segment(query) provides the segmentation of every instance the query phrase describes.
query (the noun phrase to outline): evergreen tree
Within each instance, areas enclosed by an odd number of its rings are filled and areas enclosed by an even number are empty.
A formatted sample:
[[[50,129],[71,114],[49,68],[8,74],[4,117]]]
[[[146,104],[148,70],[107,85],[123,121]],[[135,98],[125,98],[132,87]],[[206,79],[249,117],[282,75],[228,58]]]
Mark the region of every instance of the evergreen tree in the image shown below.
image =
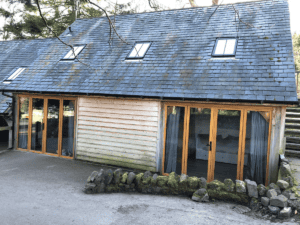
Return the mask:
[[[49,32],[38,12],[38,9],[35,3],[35,0],[21,0],[17,1],[7,0],[3,0],[10,8],[0,7],[0,19],[2,15],[5,19],[5,24],[0,31],[4,40],[15,39],[29,39],[53,37],[53,33]],[[48,25],[59,35],[71,24],[75,21],[75,7],[74,0],[39,0],[40,5],[44,16],[47,20]],[[80,18],[84,18],[99,17],[104,15],[104,13],[89,4],[85,0],[80,0],[80,4],[77,16]],[[121,14],[134,13],[135,9],[130,8],[130,3],[125,4],[115,4],[114,7],[107,10],[111,14]],[[100,4],[100,0],[94,0],[95,4]]]
[[[295,33],[292,38],[293,40],[293,47],[294,55],[295,65],[296,71],[300,71],[300,34],[298,35]]]

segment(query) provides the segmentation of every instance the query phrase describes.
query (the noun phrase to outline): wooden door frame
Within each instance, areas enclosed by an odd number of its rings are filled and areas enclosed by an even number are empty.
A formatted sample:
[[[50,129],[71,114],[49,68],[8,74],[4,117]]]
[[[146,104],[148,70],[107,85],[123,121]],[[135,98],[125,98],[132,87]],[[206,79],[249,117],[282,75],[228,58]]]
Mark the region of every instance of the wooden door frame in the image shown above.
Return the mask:
[[[24,94],[18,94],[17,97],[17,150],[34,152],[35,153],[43,154],[60,157],[70,159],[74,159],[75,137],[76,123],[77,111],[76,113],[77,105],[77,97],[69,97],[50,95],[46,95]],[[74,126],[73,149],[73,157],[65,156],[61,156],[62,146],[62,142],[63,110],[63,100],[74,100]],[[59,120],[58,143],[58,154],[48,153],[46,152],[47,130],[48,105],[48,100],[50,99],[59,100],[60,109],[59,110]],[[44,125],[42,145],[42,151],[31,150],[31,142],[32,120],[32,99],[35,98],[44,99],[44,116],[43,121]],[[20,124],[19,126],[20,121],[19,117],[20,111],[20,97],[29,98],[28,115],[28,132],[27,149],[18,148],[19,144],[19,130]]]
[[[247,111],[269,112],[270,117],[268,122],[269,122],[268,144],[267,153],[266,177],[265,184],[268,185],[269,181],[269,161],[271,136],[272,120],[272,115],[273,107],[267,106],[239,105],[218,104],[204,103],[176,102],[172,101],[170,102],[164,102],[164,133],[163,146],[162,169],[162,175],[169,175],[163,171],[165,171],[164,165],[165,161],[165,156],[167,120],[167,107],[173,106],[178,107],[185,107],[184,127],[183,134],[182,159],[182,168],[181,173],[187,174],[188,145],[189,134],[190,112],[190,108],[207,108],[211,109],[209,142],[210,140],[212,143],[212,151],[209,151],[208,159],[207,182],[211,182],[214,178],[215,161],[216,151],[217,123],[218,114],[218,110],[235,110],[240,111],[240,121],[238,153],[237,171],[236,179],[243,180],[244,159],[245,151],[246,138],[247,116]]]

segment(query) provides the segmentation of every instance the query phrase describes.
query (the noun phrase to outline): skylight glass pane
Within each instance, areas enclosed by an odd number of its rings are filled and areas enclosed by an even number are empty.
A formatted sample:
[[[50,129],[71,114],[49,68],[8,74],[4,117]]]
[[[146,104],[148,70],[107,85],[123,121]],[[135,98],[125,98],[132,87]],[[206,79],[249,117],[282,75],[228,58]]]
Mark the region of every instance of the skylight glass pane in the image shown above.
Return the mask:
[[[75,51],[75,55],[77,56],[84,47],[85,46],[78,46]]]
[[[146,52],[149,47],[150,43],[144,43],[142,47],[141,48],[138,53],[138,57],[143,57],[144,56]]]
[[[237,39],[228,39],[226,45],[225,51],[224,54],[227,55],[233,55],[235,50],[236,40]]]
[[[6,80],[13,80],[21,73],[26,69],[24,68],[19,68]]]
[[[72,55],[73,54],[73,50],[71,49],[64,58],[65,59],[69,59]],[[74,47],[74,51],[75,51],[77,47]]]
[[[72,48],[63,59],[75,59],[75,58],[85,46],[74,46],[74,47],[75,56],[74,55],[73,50]]]
[[[137,55],[139,54],[137,54],[143,45],[144,44],[136,44],[129,56],[130,57],[139,57]]]
[[[224,54],[225,44],[226,46],[226,40],[218,40],[216,50],[215,48],[215,52],[214,54],[220,55]]]

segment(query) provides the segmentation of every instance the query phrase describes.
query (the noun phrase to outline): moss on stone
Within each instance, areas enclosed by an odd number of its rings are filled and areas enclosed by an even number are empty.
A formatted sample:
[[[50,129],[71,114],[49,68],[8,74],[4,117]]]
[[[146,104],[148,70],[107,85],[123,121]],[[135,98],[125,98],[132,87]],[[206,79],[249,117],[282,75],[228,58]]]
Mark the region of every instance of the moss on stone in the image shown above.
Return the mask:
[[[157,185],[160,187],[166,187],[166,185],[168,181],[168,177],[166,176],[158,176],[156,180],[157,180]]]
[[[141,182],[142,178],[144,175],[144,173],[139,173],[141,174],[137,174],[135,178],[136,183],[139,184]]]
[[[295,196],[297,197],[300,197],[299,190],[300,192],[299,188],[298,190],[296,186],[292,186],[294,187],[291,187],[285,190],[287,191],[291,190],[294,194],[295,192]]]
[[[236,191],[235,190],[235,186],[234,182],[230,179],[225,179],[224,181],[224,185],[225,191],[232,192]]]
[[[121,182],[121,183],[125,184],[127,180],[128,176],[128,172],[126,172],[122,175]]]
[[[193,189],[197,189],[199,186],[199,178],[198,178],[194,176],[195,177],[188,177],[187,181],[188,185],[189,188]]]
[[[151,181],[151,185],[154,186],[157,184],[157,179],[153,179],[152,177]]]
[[[143,183],[145,185],[152,183],[153,178],[154,177],[150,176],[145,179],[143,178],[142,184]]]
[[[207,191],[209,195],[209,197],[220,200],[225,201],[231,201],[236,202],[242,204],[248,204],[249,202],[249,198],[246,194],[236,193],[232,193],[221,190],[221,191],[209,189]]]
[[[215,180],[207,184],[207,188],[210,189],[218,191],[225,190],[226,190],[225,187],[224,183],[222,183],[222,182],[218,180]]]
[[[173,172],[169,174],[169,176],[167,184],[170,188],[177,189],[178,189],[178,182],[179,184],[178,180],[178,176],[174,173],[176,172]]]
[[[120,190],[119,186],[117,185],[119,184],[112,184],[107,186],[106,185],[105,191],[108,192],[119,192]]]

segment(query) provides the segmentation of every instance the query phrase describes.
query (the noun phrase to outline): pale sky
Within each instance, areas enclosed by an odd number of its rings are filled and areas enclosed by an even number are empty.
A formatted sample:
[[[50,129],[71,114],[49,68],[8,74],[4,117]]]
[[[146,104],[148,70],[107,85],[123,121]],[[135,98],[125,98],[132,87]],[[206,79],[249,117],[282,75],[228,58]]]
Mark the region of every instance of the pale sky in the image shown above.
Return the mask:
[[[289,2],[291,25],[291,30],[292,34],[296,32],[296,33],[300,34],[300,23],[299,25],[300,17],[300,12],[299,14],[300,6],[300,0],[288,0]],[[186,7],[186,8],[191,6],[188,4],[188,0],[156,0],[156,2],[162,5],[166,8],[168,9],[172,9]],[[135,0],[135,3],[140,5],[139,9],[142,11],[147,10],[147,11],[150,9],[148,5],[148,0]],[[209,6],[212,4],[212,0],[195,0],[195,3],[199,6]],[[222,4],[241,2],[258,1],[256,0],[219,0],[219,3],[224,3]],[[117,1],[118,3],[123,4],[128,2],[128,0],[109,0],[107,1],[115,2]],[[4,23],[4,18],[0,16],[0,27],[2,27]],[[0,2],[0,6],[4,4]]]

